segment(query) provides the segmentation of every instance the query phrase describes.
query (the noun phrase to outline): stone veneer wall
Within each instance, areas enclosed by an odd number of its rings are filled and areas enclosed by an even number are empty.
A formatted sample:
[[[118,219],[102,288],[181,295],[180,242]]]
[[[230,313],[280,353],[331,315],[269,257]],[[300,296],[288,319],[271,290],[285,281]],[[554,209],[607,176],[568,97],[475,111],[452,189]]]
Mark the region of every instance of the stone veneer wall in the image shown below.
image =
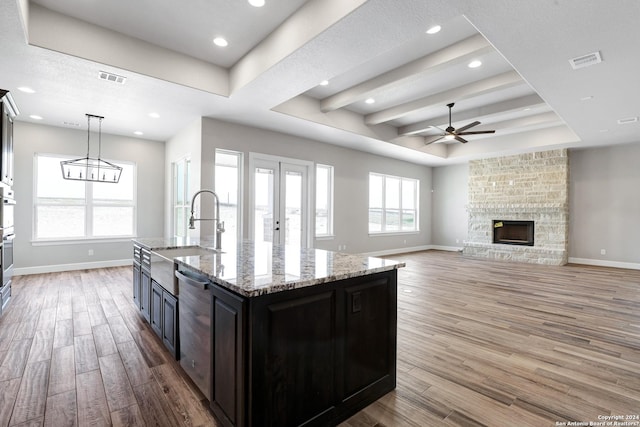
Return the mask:
[[[464,243],[463,254],[495,259],[554,265],[566,265],[568,254],[568,209],[569,163],[568,154],[566,149],[548,151],[471,161],[469,165],[468,202],[467,210],[469,214],[468,237]],[[535,220],[534,246],[523,246],[492,243],[493,235],[492,222],[494,220]]]

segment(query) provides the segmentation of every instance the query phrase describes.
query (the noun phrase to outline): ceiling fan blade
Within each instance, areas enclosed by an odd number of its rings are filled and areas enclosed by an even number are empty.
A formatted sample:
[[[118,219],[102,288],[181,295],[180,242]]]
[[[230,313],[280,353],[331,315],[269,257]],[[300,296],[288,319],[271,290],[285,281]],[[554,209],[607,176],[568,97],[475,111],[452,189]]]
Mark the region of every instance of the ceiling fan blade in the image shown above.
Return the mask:
[[[429,145],[440,140],[444,138],[444,135],[440,135],[435,138],[431,140],[427,141],[426,141],[424,145]]]
[[[465,139],[457,135],[454,135],[455,140],[456,140],[462,143],[466,143],[469,142]]]
[[[475,121],[471,123],[456,130],[456,134],[457,132],[458,134],[463,131],[465,131],[465,130],[478,125],[482,123],[478,121]]]
[[[460,132],[456,132],[457,135],[465,135],[484,134],[491,134],[495,133],[495,130],[487,130],[483,131],[478,131]]]

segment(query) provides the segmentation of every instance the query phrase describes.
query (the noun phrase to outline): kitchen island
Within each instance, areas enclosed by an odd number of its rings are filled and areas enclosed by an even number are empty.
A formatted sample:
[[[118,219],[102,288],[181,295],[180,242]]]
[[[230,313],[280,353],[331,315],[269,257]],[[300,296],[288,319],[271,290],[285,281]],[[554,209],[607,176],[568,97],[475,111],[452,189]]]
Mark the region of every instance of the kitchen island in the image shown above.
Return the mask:
[[[245,241],[232,248],[224,248],[222,253],[202,250],[197,255],[173,257],[177,280],[175,289],[180,317],[178,324],[181,365],[206,395],[216,416],[224,425],[247,426],[336,425],[396,387],[396,369],[397,270],[404,263],[378,258],[313,249],[272,245]],[[165,239],[136,239],[133,243],[152,253],[164,252],[180,255],[180,249],[212,247],[208,241]],[[208,320],[203,320],[202,307],[209,312]],[[201,294],[193,294],[194,287]]]

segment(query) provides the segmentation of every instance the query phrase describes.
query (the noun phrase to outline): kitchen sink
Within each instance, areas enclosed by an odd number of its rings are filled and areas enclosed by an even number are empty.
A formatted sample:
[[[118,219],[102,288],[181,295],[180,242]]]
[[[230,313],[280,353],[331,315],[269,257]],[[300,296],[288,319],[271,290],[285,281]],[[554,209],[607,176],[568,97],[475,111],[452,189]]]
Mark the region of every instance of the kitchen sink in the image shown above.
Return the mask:
[[[215,249],[211,249],[200,247],[187,247],[183,248],[161,249],[151,251],[151,263],[150,270],[151,278],[169,292],[177,297],[179,291],[177,282],[174,275],[174,258],[188,256],[213,255],[218,253]]]
[[[186,247],[184,248],[179,248],[165,249],[153,250],[152,253],[173,262],[173,258],[187,256],[213,255],[219,252],[214,249],[205,248],[201,247]]]

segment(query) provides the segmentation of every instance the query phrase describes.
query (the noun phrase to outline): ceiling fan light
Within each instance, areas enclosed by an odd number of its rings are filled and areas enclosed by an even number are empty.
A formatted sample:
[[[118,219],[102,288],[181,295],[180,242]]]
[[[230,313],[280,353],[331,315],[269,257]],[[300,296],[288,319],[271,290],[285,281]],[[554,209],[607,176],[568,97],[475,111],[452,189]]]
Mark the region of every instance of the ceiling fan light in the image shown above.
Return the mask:
[[[455,135],[451,134],[447,134],[444,138],[444,139],[449,140],[453,140],[455,137]]]

